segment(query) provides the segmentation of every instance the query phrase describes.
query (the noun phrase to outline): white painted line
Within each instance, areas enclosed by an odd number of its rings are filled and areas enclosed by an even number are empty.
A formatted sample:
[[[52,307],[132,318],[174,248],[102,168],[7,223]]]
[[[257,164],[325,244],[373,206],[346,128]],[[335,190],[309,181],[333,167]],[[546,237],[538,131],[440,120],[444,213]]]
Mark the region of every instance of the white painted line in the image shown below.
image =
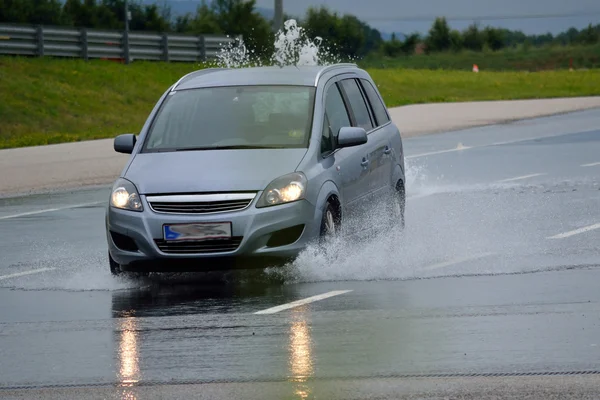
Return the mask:
[[[483,253],[464,257],[437,263],[423,268],[421,269],[427,271],[432,270],[439,269],[458,264],[465,262],[487,257],[494,255],[496,253],[491,253],[485,252],[487,253]]]
[[[497,181],[499,183],[509,182],[527,179],[530,178],[539,176],[546,175],[545,173],[537,173],[533,174],[521,176],[505,179]]]
[[[538,136],[540,137],[525,138],[487,144],[478,145],[470,146],[463,146],[459,142],[459,146],[456,148],[449,149],[418,154],[409,156],[405,156],[406,159],[418,158],[427,156],[441,154],[458,151],[479,148],[487,147],[498,146],[509,144],[513,144],[517,143],[530,141],[538,139],[543,139],[552,138],[565,135],[566,134],[556,134],[558,135]]]
[[[495,142],[490,145],[483,145],[486,146],[500,146],[508,144],[513,144],[522,142],[529,141],[541,138],[546,138],[544,137],[537,137],[535,138],[530,138],[518,139],[506,141],[499,142]],[[550,137],[554,137],[552,136],[547,136]]]
[[[562,136],[576,133],[577,132],[572,132],[570,133],[561,133],[553,135],[541,136],[534,137],[528,138],[524,138],[492,143],[491,145],[483,145],[479,147],[494,146],[499,146],[507,144],[512,144],[531,141],[535,140],[542,139],[554,138]]]
[[[79,208],[89,206],[97,205],[105,202],[102,201],[97,201],[99,202],[86,203],[66,206],[48,209],[34,211],[16,214],[4,216],[0,216],[0,220],[10,219],[15,218],[26,216],[34,215],[51,212],[58,211],[75,208]]]
[[[548,239],[560,239],[567,238],[572,236],[590,231],[597,229],[600,229],[600,223],[596,224],[581,228],[571,231],[555,235],[547,238]]]
[[[580,166],[582,167],[589,167],[596,166],[600,165],[600,162],[595,162],[597,163],[584,164]]]
[[[431,155],[435,155],[440,154],[457,151],[456,149],[449,149],[447,150],[436,151],[432,152],[422,153],[405,157],[406,159],[410,159],[428,156]]]
[[[55,270],[55,268],[42,268],[40,269],[32,270],[23,272],[0,276],[0,280],[4,280],[18,277],[30,275],[43,272]]]
[[[431,196],[434,193],[430,193],[426,194],[410,195],[406,197],[406,200],[409,200],[418,199]]]
[[[456,148],[449,149],[422,153],[410,156],[407,156],[404,158],[409,159],[423,157],[433,155],[442,154],[446,153],[459,151],[471,149],[473,147],[464,146],[460,143],[459,143]]]
[[[256,314],[271,314],[275,313],[296,307],[318,301],[323,300],[335,296],[347,293],[353,290],[341,290],[339,291],[333,291],[292,302],[260,311],[253,313]]]

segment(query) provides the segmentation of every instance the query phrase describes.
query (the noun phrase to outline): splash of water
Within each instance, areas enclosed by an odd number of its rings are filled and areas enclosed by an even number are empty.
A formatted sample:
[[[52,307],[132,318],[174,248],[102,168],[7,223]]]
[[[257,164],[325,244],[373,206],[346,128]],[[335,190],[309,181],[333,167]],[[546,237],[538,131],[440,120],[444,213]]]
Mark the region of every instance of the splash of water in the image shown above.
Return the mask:
[[[273,65],[281,67],[290,66],[307,66],[328,65],[341,62],[341,58],[335,54],[329,47],[323,46],[323,39],[318,36],[311,40],[305,29],[298,25],[295,19],[285,21],[283,29],[279,30],[275,35],[273,46],[274,50],[266,65]],[[260,66],[265,65],[257,53],[248,49],[241,37],[237,37],[234,41],[222,47],[217,56],[217,66],[223,68],[240,68]]]
[[[426,165],[408,162],[406,174],[408,190],[406,229],[386,228],[391,213],[373,208],[357,222],[344,220],[345,231],[360,234],[337,237],[322,245],[312,245],[303,250],[296,259],[284,267],[266,269],[265,274],[270,278],[288,284],[330,281],[356,281],[414,279],[461,274],[485,274],[508,273],[540,268],[538,257],[530,262],[527,258],[533,248],[545,250],[546,241],[539,237],[538,226],[522,225],[519,230],[515,230],[516,221],[522,221],[522,216],[514,213],[515,208],[532,201],[537,205],[539,198],[528,196],[516,197],[515,192],[491,184],[456,184],[432,175]],[[381,227],[371,233],[362,235],[373,227]]]
[[[241,37],[236,37],[233,41],[222,47],[216,56],[217,60],[217,66],[221,68],[238,68],[262,66],[260,58],[256,56],[255,52],[253,50],[249,50]]]
[[[320,65],[322,62],[321,46],[322,42],[322,38],[317,36],[313,41],[309,38],[304,28],[300,27],[295,20],[292,19],[285,22],[283,29],[277,33],[274,45],[275,51],[271,58],[272,63],[281,67],[293,65],[298,66],[303,66]]]

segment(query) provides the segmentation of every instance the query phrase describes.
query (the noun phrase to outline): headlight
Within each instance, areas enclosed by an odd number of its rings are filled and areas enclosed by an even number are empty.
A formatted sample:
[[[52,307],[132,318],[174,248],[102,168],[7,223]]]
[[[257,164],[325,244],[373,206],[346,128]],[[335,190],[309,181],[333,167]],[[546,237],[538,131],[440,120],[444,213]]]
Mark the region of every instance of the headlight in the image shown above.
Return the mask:
[[[307,180],[303,173],[292,173],[276,179],[268,185],[258,201],[256,207],[260,208],[265,207],[288,203],[303,199],[306,191]]]
[[[115,183],[113,187],[110,199],[110,205],[116,208],[134,211],[143,211],[143,208],[140,197],[134,185],[130,181],[120,178]]]

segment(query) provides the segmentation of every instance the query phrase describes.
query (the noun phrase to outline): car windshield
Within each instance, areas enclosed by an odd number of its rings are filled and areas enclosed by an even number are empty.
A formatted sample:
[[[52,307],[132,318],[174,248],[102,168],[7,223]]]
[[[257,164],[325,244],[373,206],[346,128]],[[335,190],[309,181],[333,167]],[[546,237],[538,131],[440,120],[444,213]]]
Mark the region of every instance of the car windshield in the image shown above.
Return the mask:
[[[145,152],[208,149],[247,148],[298,148],[307,147],[311,128],[314,96],[314,88],[302,86],[285,86],[264,85],[260,86],[241,86],[217,87],[183,90],[170,93],[158,113],[153,123],[144,147]]]

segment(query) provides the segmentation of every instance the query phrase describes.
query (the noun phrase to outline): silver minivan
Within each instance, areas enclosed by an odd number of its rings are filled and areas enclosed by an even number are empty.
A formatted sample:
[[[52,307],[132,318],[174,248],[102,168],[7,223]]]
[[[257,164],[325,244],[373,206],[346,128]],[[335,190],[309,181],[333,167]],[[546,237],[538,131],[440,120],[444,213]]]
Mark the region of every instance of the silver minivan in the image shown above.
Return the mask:
[[[325,243],[328,236],[349,233],[366,224],[383,224],[368,216],[378,210],[385,210],[385,221],[402,229],[404,225],[405,191],[404,155],[400,132],[392,121],[376,86],[367,72],[352,64],[338,64],[327,66],[242,68],[238,69],[204,69],[186,75],[168,89],[154,107],[140,133],[119,135],[114,142],[115,151],[132,155],[112,189],[106,214],[106,229],[111,273],[203,271],[242,268],[262,268],[292,259],[310,243]]]

